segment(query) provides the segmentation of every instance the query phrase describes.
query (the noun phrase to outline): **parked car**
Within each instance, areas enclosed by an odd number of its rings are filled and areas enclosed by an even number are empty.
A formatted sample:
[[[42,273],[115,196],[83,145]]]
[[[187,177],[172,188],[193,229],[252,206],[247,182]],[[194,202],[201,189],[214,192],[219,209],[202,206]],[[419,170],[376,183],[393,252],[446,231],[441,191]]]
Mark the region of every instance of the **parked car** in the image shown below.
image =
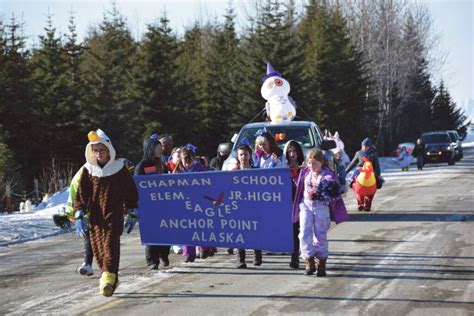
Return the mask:
[[[461,137],[460,136],[456,130],[449,130],[447,131],[446,131],[449,135],[451,139],[452,143],[452,145],[454,148],[456,160],[457,161],[461,160],[463,157],[463,153]]]
[[[231,141],[234,143],[231,153],[228,158],[224,161],[222,170],[231,170],[237,163],[236,155],[237,156],[236,150],[244,138],[248,140],[252,149],[255,147],[256,132],[264,127],[274,135],[279,148],[283,149],[287,141],[294,140],[298,142],[301,146],[305,155],[308,150],[312,148],[320,148],[326,155],[332,159],[333,155],[329,149],[336,148],[336,143],[332,140],[323,140],[322,134],[316,123],[309,121],[292,121],[288,122],[277,123],[267,122],[250,123],[243,126],[238,134],[235,134]]]
[[[425,144],[426,152],[425,159],[426,157],[426,162],[448,162],[448,165],[454,165],[456,160],[454,147],[452,143],[451,139],[448,133],[444,131],[435,131],[431,132],[426,132],[421,135],[422,142]]]

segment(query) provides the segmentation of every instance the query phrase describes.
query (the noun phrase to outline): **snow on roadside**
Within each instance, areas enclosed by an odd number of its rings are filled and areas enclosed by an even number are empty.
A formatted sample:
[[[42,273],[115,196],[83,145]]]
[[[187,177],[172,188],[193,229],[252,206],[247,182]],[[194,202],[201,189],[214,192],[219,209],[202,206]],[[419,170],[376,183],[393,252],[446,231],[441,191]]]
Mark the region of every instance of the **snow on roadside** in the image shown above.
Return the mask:
[[[15,212],[11,214],[0,214],[0,247],[10,246],[11,245],[48,237],[64,233],[65,231],[60,229],[53,224],[52,216],[62,210],[66,205],[67,198],[69,193],[67,189],[61,193],[57,193],[44,202],[35,207],[32,212],[25,213]]]

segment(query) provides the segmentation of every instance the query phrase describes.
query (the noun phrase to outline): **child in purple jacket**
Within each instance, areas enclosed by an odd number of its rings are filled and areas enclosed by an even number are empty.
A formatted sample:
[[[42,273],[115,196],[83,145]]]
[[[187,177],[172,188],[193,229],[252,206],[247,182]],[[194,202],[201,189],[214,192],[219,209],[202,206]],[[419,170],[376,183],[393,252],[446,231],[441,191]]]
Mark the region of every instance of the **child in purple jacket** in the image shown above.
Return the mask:
[[[306,162],[307,168],[301,170],[298,179],[292,214],[293,221],[299,218],[300,226],[300,231],[299,235],[300,243],[301,255],[305,260],[306,265],[305,274],[310,275],[317,271],[317,276],[326,276],[326,264],[328,256],[328,247],[327,232],[330,226],[331,217],[335,218],[337,223],[347,220],[347,212],[343,209],[336,207],[330,211],[330,204],[335,205],[334,201],[341,201],[340,192],[340,188],[337,177],[329,168],[322,152],[317,149],[310,149],[306,156]],[[331,211],[339,212],[344,214],[331,214]]]

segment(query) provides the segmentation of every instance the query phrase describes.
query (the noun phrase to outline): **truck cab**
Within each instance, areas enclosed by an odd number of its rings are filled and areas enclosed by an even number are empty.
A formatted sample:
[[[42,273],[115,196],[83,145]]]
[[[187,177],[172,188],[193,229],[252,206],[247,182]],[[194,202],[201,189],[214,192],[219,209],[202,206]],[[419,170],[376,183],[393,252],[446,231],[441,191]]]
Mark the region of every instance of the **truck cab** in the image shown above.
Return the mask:
[[[317,124],[311,121],[291,121],[289,122],[276,123],[268,122],[249,123],[243,126],[238,134],[235,134],[232,139],[233,145],[232,152],[224,162],[222,170],[231,170],[237,165],[236,152],[237,147],[241,144],[243,139],[246,138],[250,144],[250,148],[254,149],[257,131],[265,127],[267,131],[270,131],[274,136],[280,149],[283,149],[286,143],[290,140],[296,140],[301,146],[305,155],[309,149],[316,148],[323,150],[324,154],[332,161],[332,152],[328,150],[336,147],[335,141],[329,140],[324,140],[321,132]]]

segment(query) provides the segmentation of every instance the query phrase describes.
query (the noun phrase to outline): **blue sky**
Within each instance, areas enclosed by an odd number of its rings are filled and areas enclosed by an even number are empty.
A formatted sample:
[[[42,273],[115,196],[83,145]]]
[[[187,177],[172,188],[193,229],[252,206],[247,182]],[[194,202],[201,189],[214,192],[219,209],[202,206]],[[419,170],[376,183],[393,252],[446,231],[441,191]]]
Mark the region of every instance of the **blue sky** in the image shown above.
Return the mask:
[[[434,26],[437,32],[441,36],[439,49],[448,55],[443,68],[433,73],[433,78],[436,82],[443,78],[454,100],[460,104],[466,103],[468,99],[474,99],[474,50],[473,46],[474,32],[474,0],[426,0],[432,15]],[[68,21],[71,10],[75,12],[75,22],[80,39],[84,36],[89,28],[101,21],[105,11],[111,9],[111,0],[4,0],[0,0],[0,16],[7,20],[13,14],[25,22],[25,33],[29,38],[29,43],[37,43],[37,35],[43,32],[48,11],[53,15],[53,23],[61,33],[67,32]],[[204,21],[216,19],[222,20],[222,16],[228,5],[229,0],[117,0],[118,9],[126,18],[134,35],[138,37],[145,31],[146,25],[155,21],[165,10],[170,21],[172,28],[180,32],[195,21],[200,19]],[[240,28],[245,25],[247,15],[252,15],[252,11],[254,0],[233,0],[238,15],[237,23]]]

